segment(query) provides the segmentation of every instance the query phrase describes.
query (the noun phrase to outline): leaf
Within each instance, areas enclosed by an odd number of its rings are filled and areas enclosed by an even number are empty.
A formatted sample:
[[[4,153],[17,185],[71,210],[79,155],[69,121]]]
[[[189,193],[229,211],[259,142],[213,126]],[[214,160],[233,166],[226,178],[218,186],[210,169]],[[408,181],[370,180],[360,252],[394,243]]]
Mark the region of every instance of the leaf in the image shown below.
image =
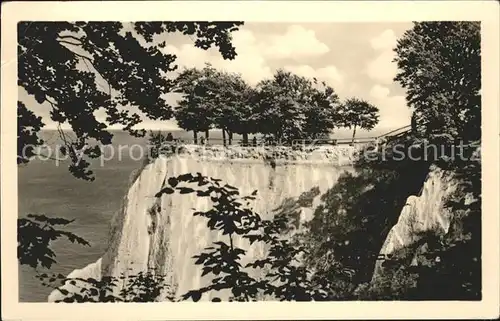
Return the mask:
[[[180,194],[186,194],[194,192],[195,191],[191,188],[181,187],[176,188],[180,191]]]
[[[164,194],[173,194],[174,192],[175,191],[171,188],[167,187],[165,188],[164,188],[157,193],[156,192],[155,197],[160,197]]]
[[[198,302],[201,298],[201,293],[202,292],[198,291],[192,290],[194,291],[189,291],[186,296],[187,296],[187,298],[191,297],[194,302]]]
[[[173,177],[169,177],[171,178],[167,178],[169,179],[167,180],[169,185],[172,187],[176,187],[178,185],[178,181],[177,178]]]
[[[210,195],[210,192],[208,191],[197,191],[197,196],[201,197],[205,197]]]

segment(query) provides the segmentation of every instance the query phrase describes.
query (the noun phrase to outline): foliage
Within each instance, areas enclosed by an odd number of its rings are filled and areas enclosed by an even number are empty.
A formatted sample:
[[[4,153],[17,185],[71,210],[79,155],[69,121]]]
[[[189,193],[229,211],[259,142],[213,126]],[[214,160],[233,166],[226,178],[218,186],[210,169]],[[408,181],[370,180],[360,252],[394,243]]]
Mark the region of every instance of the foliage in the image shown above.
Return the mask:
[[[431,140],[440,139],[453,139],[459,137],[465,140],[470,141],[479,139],[481,134],[481,51],[480,22],[474,22],[442,21],[444,22],[418,22],[399,39],[395,50],[396,56],[395,61],[398,65],[399,71],[395,79],[406,89],[408,105],[414,109],[415,120],[422,134]]]
[[[203,69],[199,70],[195,68],[184,69],[177,78],[177,86],[176,91],[184,95],[182,99],[178,102],[178,106],[175,111],[175,117],[179,126],[188,131],[193,131],[195,143],[197,143],[197,132],[207,131],[214,126],[213,112],[205,101],[208,94],[212,92],[207,87],[209,78],[210,80],[218,73],[213,67],[207,64]]]
[[[256,191],[247,196],[241,196],[237,188],[227,184],[223,185],[219,179],[205,177],[199,173],[193,174],[188,173],[175,177],[171,177],[167,180],[168,186],[157,193],[155,197],[160,197],[164,194],[172,194],[177,191],[181,194],[195,193],[200,197],[210,197],[214,207],[207,211],[193,213],[194,216],[200,216],[207,219],[207,226],[212,230],[220,232],[222,236],[227,236],[228,242],[218,241],[198,255],[194,256],[195,264],[203,266],[202,275],[212,274],[214,277],[209,285],[199,289],[193,289],[182,296],[184,300],[191,299],[197,302],[206,292],[229,290],[231,294],[229,301],[254,301],[263,296],[270,296],[279,300],[311,300],[315,292],[309,285],[309,277],[308,272],[300,263],[300,257],[304,251],[303,247],[295,246],[290,239],[283,238],[283,233],[289,230],[288,220],[290,213],[286,210],[275,216],[273,220],[263,220],[259,215],[248,208],[250,200],[255,199]],[[246,239],[252,244],[256,242],[267,245],[269,254],[262,260],[257,259],[243,266],[242,259],[246,252],[245,250],[234,246],[234,239],[237,235]],[[263,278],[256,279],[250,275],[247,268],[260,269],[266,268],[267,272]],[[217,296],[213,301],[221,301]]]
[[[157,132],[149,131],[148,144],[148,153],[146,161],[148,162],[159,157],[161,155],[171,155],[176,153],[182,151],[182,146],[178,142],[174,141],[171,134],[164,135],[161,131]]]
[[[233,133],[237,133],[243,135],[244,144],[248,144],[248,133],[256,133],[256,125],[255,104],[254,100],[256,94],[254,89],[242,79],[241,75],[232,73],[234,74],[225,74],[224,78],[228,78],[224,82],[225,91],[223,92],[222,101],[216,114],[216,123],[217,127],[223,129],[223,135],[227,131],[229,135],[229,145],[231,142]]]
[[[374,128],[377,124],[379,120],[378,108],[370,104],[366,101],[354,98],[350,98],[345,101],[341,106],[339,113],[339,117],[344,127],[353,128],[353,136],[352,140],[354,143],[355,134],[357,128],[360,128],[370,130]]]
[[[32,111],[28,110],[23,102],[18,102],[18,112],[17,119],[18,123],[17,146],[17,164],[23,164],[29,162],[30,158],[36,155],[35,146],[43,145],[43,140],[38,137],[37,134],[44,125],[42,121],[41,117],[35,115]]]
[[[233,133],[247,134],[255,131],[252,120],[253,112],[251,101],[253,94],[253,90],[242,78],[239,74],[225,72],[217,70],[208,64],[201,70],[194,68],[186,69],[181,73],[177,79],[179,85],[177,91],[183,94],[183,98],[179,102],[179,106],[176,110],[176,118],[180,127],[186,130],[195,132],[202,131],[206,131],[212,128],[217,128],[222,129],[224,140],[224,144],[226,144],[226,134],[229,134],[229,140],[231,141]]]
[[[175,55],[164,53],[165,42],[160,42],[158,36],[165,33],[179,32],[196,36],[194,45],[205,50],[216,45],[225,59],[232,59],[237,55],[231,43],[230,33],[237,30],[241,22],[138,22],[127,24],[115,22],[22,22],[18,24],[18,84],[50,113],[50,119],[60,125],[69,124],[77,139],[70,139],[63,131],[59,132],[63,145],[62,151],[68,154],[72,160],[69,169],[75,177],[90,180],[94,179],[88,160],[100,156],[101,152],[98,144],[110,144],[113,136],[107,129],[107,125],[96,118],[95,111],[105,114],[108,125],[120,125],[134,135],[144,135],[143,131],[134,130],[134,126],[141,122],[141,115],[151,119],[168,120],[174,113],[163,96],[174,89],[176,82],[165,76],[176,69]],[[18,143],[21,148],[28,143],[37,145],[43,142],[36,138],[44,122],[34,116],[30,107],[18,102],[18,116],[21,126],[18,132]],[[28,158],[20,156],[18,148],[18,162],[27,162]],[[33,154],[33,149],[29,149],[27,156]]]
[[[395,51],[397,55],[395,60],[400,70],[395,79],[407,90],[407,102],[414,110],[413,117],[417,133],[426,140],[440,147],[445,146],[446,156],[434,161],[442,168],[453,171],[459,184],[457,192],[449,201],[448,208],[453,214],[449,232],[443,236],[428,235],[421,240],[427,244],[426,263],[411,268],[417,275],[416,295],[421,298],[432,299],[451,299],[468,300],[481,298],[481,163],[479,159],[481,131],[481,71],[480,26],[479,22],[419,22],[399,40]],[[465,142],[465,151],[459,147]]]
[[[224,289],[231,289],[234,300],[249,300],[256,297],[258,290],[256,282],[248,273],[243,270],[240,261],[241,257],[246,251],[233,245],[233,235],[243,235],[259,227],[260,217],[242,205],[245,201],[247,205],[254,196],[238,197],[239,191],[234,187],[226,184],[222,186],[217,179],[204,177],[198,172],[195,176],[189,173],[167,179],[169,186],[164,188],[156,194],[156,198],[166,194],[172,194],[177,190],[180,194],[195,193],[199,197],[210,197],[215,207],[205,212],[195,212],[193,216],[200,216],[207,219],[207,227],[214,230],[219,230],[223,235],[227,235],[230,244],[221,241],[214,242],[213,246],[206,248],[200,255],[196,256],[196,264],[203,264],[203,275],[210,273],[216,277],[209,286],[196,290],[192,290],[185,294],[182,298],[198,301],[203,293],[210,291],[220,291]],[[182,186],[182,183],[196,184],[200,188],[196,190],[190,187]]]
[[[389,230],[397,221],[401,210],[408,196],[417,193],[426,177],[427,165],[407,162],[405,170],[376,169],[368,167],[360,168],[353,174],[347,172],[340,177],[336,184],[321,197],[324,203],[316,208],[313,219],[307,223],[307,228],[303,236],[308,241],[310,254],[306,260],[311,268],[326,274],[333,268],[337,271],[342,272],[339,278],[358,284],[370,280],[377,257]]]
[[[119,277],[105,276],[100,280],[89,278],[67,278],[60,274],[56,275],[39,274],[37,277],[43,282],[43,285],[50,287],[60,292],[64,297],[60,300],[56,300],[55,303],[71,303],[75,302],[79,303],[90,302],[153,302],[159,299],[174,301],[174,294],[171,287],[166,281],[166,277],[160,274],[155,273],[154,268],[149,270],[135,274],[126,276],[123,272]],[[74,288],[70,291],[63,287],[65,284]],[[119,291],[116,290],[120,283],[124,283]]]
[[[416,289],[417,298],[434,299],[477,300],[481,299],[481,215],[481,164],[477,155],[479,151],[477,143],[473,143],[466,148],[463,155],[463,159],[455,159],[452,163],[440,165],[454,172],[459,185],[457,190],[448,201],[447,207],[453,214],[448,233],[444,235],[425,235],[421,241],[427,247],[421,264],[411,267],[412,272],[418,275]]]
[[[61,218],[50,218],[44,215],[27,214],[27,218],[19,218],[17,224],[18,224],[17,245],[17,255],[20,264],[28,265],[36,269],[40,265],[46,268],[50,268],[55,262],[56,254],[50,248],[50,243],[62,237],[67,238],[70,242],[90,246],[88,242],[82,238],[70,232],[56,229],[55,225],[61,225],[66,226],[74,221]]]
[[[323,88],[318,88],[317,80],[312,81],[303,77],[298,76],[280,69],[274,75],[272,79],[263,80],[257,86],[258,94],[257,107],[259,132],[271,135],[277,140],[288,141],[316,136],[321,133],[329,132],[336,124],[336,117],[338,98],[333,89],[323,84]]]

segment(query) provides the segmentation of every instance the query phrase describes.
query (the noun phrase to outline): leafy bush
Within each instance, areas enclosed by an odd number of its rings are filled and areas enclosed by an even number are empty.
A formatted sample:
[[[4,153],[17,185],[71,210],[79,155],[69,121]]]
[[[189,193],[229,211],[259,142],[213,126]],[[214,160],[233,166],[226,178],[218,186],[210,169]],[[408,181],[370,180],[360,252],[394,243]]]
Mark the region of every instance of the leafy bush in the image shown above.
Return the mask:
[[[100,281],[92,278],[67,278],[60,274],[54,275],[41,274],[37,276],[43,283],[43,285],[53,288],[60,292],[64,297],[63,299],[54,301],[57,303],[64,302],[62,303],[104,302],[153,302],[159,299],[165,300],[174,301],[174,295],[173,290],[167,282],[165,276],[155,273],[154,268],[147,271],[142,271],[136,274],[126,276],[123,272],[120,277],[104,276]],[[77,291],[69,291],[61,286],[67,284],[75,287]],[[124,282],[120,291],[116,290],[121,282]],[[53,285],[57,281],[60,285]]]

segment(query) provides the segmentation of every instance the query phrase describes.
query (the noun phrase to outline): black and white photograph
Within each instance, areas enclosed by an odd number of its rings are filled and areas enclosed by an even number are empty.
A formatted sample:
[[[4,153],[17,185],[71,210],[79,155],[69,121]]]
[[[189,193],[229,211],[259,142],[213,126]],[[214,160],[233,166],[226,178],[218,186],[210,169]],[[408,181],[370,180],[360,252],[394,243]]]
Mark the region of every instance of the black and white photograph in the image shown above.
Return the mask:
[[[370,303],[454,301],[459,304],[478,304],[498,298],[498,193],[489,193],[490,210],[485,211],[485,167],[482,154],[493,156],[493,167],[498,167],[498,130],[498,95],[485,107],[484,56],[497,60],[489,66],[498,66],[498,49],[485,53],[483,21],[471,14],[471,19],[344,20],[240,19],[241,13],[230,19],[174,19],[114,18],[110,12],[108,20],[80,15],[78,19],[18,19],[8,32],[15,40],[15,61],[6,60],[2,40],[2,69],[17,75],[17,86],[9,77],[9,104],[2,99],[2,265],[8,260],[18,276],[12,279],[2,269],[3,297],[15,286],[18,303],[48,303],[46,310],[69,309],[83,303],[171,303],[165,311],[183,302],[221,304],[289,302]],[[498,185],[498,168],[487,174],[493,192]],[[486,121],[492,134],[487,147],[484,142]],[[491,230],[485,231],[485,215],[491,216]],[[155,11],[153,4],[144,1],[143,10]],[[401,311],[401,317],[416,317],[415,312]],[[4,226],[8,215],[18,226]],[[4,229],[8,228],[12,237],[4,241]],[[489,25],[498,25],[498,13]],[[2,97],[6,93],[2,74]]]

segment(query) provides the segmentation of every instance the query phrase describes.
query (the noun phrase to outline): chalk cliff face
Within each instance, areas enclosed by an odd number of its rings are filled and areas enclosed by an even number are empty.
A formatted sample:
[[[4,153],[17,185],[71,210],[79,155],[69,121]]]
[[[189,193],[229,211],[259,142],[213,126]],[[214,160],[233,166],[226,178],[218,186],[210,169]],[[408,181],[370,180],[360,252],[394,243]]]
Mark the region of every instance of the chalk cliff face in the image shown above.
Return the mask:
[[[123,205],[111,224],[109,248],[102,257],[94,263],[72,272],[68,277],[75,277],[99,279],[103,276],[133,275],[152,268],[166,277],[166,281],[174,287],[177,296],[206,285],[210,280],[207,276],[201,277],[201,267],[194,264],[192,256],[201,253],[203,249],[223,237],[207,229],[205,218],[192,216],[195,211],[206,211],[212,206],[209,198],[200,198],[193,194],[173,194],[155,198],[155,194],[163,188],[167,178],[182,174],[199,172],[206,176],[220,179],[225,183],[237,187],[242,195],[248,195],[258,189],[257,199],[250,206],[265,219],[271,219],[277,208],[291,198],[296,198],[317,187],[320,193],[313,193],[312,206],[301,208],[300,221],[311,219],[314,210],[319,204],[321,195],[334,185],[343,172],[352,168],[338,165],[348,165],[351,158],[345,158],[345,151],[332,149],[293,153],[293,157],[265,150],[237,151],[229,155],[221,149],[214,148],[202,157],[196,147],[180,155],[158,158],[133,175],[130,188],[123,201]],[[409,196],[397,222],[391,229],[379,254],[386,256],[410,245],[418,240],[420,232],[431,231],[447,233],[453,215],[445,209],[445,202],[456,190],[458,183],[451,172],[432,166],[419,196]],[[246,240],[236,238],[235,246],[247,249],[247,258],[256,259],[264,255],[265,249],[256,244],[250,246]],[[372,281],[385,272],[380,262],[376,263]],[[60,291],[53,291],[49,297],[49,302],[62,299]],[[63,287],[71,291],[74,286],[67,284]],[[167,292],[157,299],[165,301]],[[124,281],[115,289],[120,292]],[[209,300],[210,296],[206,294],[201,300]],[[216,295],[224,299],[224,295]]]
[[[453,214],[446,208],[445,203],[457,189],[458,183],[454,177],[454,173],[450,171],[446,171],[436,166],[431,166],[430,171],[418,196],[413,195],[408,198],[406,203],[402,210],[397,223],[391,229],[380,251],[380,255],[386,257],[391,254],[414,243],[419,240],[421,233],[426,232],[442,233],[447,234]],[[383,272],[382,261],[377,261],[372,280],[380,276]]]
[[[253,161],[246,159],[217,160],[213,155],[204,159],[187,154],[159,158],[144,167],[138,174],[125,197],[122,210],[115,216],[110,233],[110,241],[108,251],[98,261],[71,273],[70,276],[100,278],[104,275],[119,276],[136,274],[149,268],[155,268],[157,272],[167,276],[168,283],[176,286],[176,294],[181,295],[192,289],[197,289],[205,285],[210,280],[201,276],[201,267],[195,266],[192,256],[198,254],[206,247],[221,237],[208,229],[203,218],[193,216],[193,212],[207,210],[211,207],[209,198],[198,198],[193,194],[182,194],[163,195],[160,199],[153,196],[161,190],[167,177],[199,172],[207,176],[221,179],[225,183],[237,187],[242,195],[248,195],[258,189],[257,199],[252,203],[253,210],[265,218],[271,218],[274,210],[287,198],[296,197],[318,186],[320,194],[314,199],[312,209],[319,204],[319,196],[334,185],[340,175],[345,169],[329,162],[311,164],[300,160],[281,162],[274,166],[263,160],[258,158]],[[254,258],[261,256],[264,250],[255,244],[251,246],[242,239],[238,239],[235,245],[247,249],[247,257]],[[313,214],[311,209],[303,208],[300,219],[306,220]],[[50,302],[61,299],[59,291],[53,291],[49,297]],[[72,286],[68,284],[64,286],[69,290]]]

